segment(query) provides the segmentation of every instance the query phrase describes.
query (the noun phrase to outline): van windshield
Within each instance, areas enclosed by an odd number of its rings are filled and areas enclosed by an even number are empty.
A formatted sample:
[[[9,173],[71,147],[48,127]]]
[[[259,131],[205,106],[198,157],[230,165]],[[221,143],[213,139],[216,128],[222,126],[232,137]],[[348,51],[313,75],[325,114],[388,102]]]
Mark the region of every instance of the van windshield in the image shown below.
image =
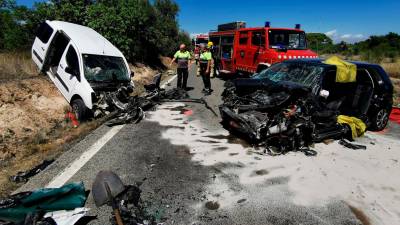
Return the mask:
[[[303,31],[289,30],[274,30],[270,29],[268,34],[269,40],[269,44],[270,48],[278,49],[282,48],[291,49],[306,49],[306,36],[304,32]]]
[[[125,81],[129,81],[130,79],[125,63],[122,57],[107,56],[101,55],[83,54],[84,75],[87,80],[93,82],[106,82]]]

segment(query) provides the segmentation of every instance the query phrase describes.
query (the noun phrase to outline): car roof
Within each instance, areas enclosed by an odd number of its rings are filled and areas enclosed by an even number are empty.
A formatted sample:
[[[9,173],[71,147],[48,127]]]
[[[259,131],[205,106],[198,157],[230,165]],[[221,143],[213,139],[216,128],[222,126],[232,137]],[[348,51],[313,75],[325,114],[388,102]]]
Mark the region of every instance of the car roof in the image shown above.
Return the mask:
[[[78,49],[77,50],[82,54],[89,54],[102,55],[123,57],[123,55],[118,48],[117,48],[110,42],[105,38],[94,30],[88,27],[80,25],[62,21],[46,21],[49,25],[58,30],[63,32],[68,36]]]
[[[283,61],[284,62],[295,62],[309,64],[318,64],[326,66],[332,66],[324,63],[325,59],[319,58],[314,59],[310,59],[304,58],[306,59],[295,59]],[[346,60],[344,61],[349,62],[354,64],[358,67],[360,68],[372,66],[378,66],[377,64],[367,63],[369,62],[356,61],[352,61]]]

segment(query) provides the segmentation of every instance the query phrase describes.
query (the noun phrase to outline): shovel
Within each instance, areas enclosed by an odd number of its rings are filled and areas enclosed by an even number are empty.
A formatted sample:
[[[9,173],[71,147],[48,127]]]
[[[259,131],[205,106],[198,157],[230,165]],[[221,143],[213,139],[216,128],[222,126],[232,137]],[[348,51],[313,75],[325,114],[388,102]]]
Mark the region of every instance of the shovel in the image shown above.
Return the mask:
[[[123,225],[122,219],[120,213],[118,206],[115,200],[116,196],[125,190],[125,186],[119,177],[114,173],[110,171],[100,171],[96,176],[95,180],[92,186],[92,193],[96,206],[99,207],[106,204],[111,205],[113,209],[117,224],[119,225]]]

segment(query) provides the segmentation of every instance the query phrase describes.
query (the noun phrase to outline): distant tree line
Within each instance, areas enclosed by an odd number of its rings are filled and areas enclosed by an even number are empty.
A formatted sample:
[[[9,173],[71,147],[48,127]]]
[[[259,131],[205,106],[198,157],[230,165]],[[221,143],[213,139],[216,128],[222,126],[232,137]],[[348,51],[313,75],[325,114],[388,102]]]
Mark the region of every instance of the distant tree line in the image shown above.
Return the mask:
[[[387,34],[379,36],[371,36],[367,39],[353,44],[347,43],[343,41],[339,43],[334,44],[331,38],[321,33],[307,33],[307,39],[309,47],[320,54],[341,54],[347,56],[360,55],[362,60],[379,63],[385,59],[396,60],[396,58],[400,57],[400,35],[396,33],[391,32]]]
[[[142,61],[157,60],[159,55],[171,56],[177,48],[179,43],[191,44],[189,34],[179,29],[177,18],[179,7],[174,0],[56,0],[51,0],[47,2],[36,2],[32,8],[17,5],[15,0],[0,0],[0,51],[15,51],[29,49],[35,36],[35,32],[39,24],[46,20],[61,20],[84,25],[92,28],[104,36],[120,49],[130,61]]]

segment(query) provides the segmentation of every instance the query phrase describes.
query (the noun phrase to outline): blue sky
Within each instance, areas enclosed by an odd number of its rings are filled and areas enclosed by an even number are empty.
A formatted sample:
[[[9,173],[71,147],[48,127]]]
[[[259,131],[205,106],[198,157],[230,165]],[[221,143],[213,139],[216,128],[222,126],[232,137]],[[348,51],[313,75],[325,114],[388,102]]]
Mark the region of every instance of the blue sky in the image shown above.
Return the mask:
[[[294,24],[299,23],[306,32],[321,32],[327,34],[336,41],[345,40],[351,42],[364,39],[371,35],[378,34],[385,34],[391,31],[400,33],[400,0],[338,0],[334,1],[320,0],[299,1],[293,0],[278,1],[264,0],[216,0],[212,1],[186,0],[176,0],[180,6],[179,20],[181,28],[192,34],[201,33],[205,33],[212,29],[216,29],[217,24],[234,21],[246,21],[248,27],[257,26],[263,26],[265,21],[270,21],[273,27],[294,27]],[[31,6],[34,0],[17,0],[17,3]]]

